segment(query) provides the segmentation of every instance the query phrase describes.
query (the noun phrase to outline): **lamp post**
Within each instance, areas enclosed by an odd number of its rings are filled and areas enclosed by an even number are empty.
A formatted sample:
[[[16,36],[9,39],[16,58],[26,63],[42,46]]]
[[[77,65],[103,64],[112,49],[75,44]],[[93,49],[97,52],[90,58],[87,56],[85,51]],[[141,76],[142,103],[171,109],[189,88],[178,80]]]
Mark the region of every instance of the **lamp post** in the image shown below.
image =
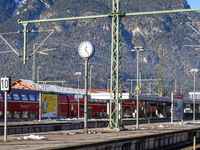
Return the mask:
[[[198,69],[191,69],[190,72],[194,72],[194,88],[193,101],[193,123],[195,120],[195,73],[198,72]]]
[[[93,66],[90,66],[90,94],[91,94],[91,73],[92,69],[91,68],[93,68]]]
[[[142,70],[139,70],[139,86],[141,89],[141,76]],[[140,89],[139,94],[141,94],[141,90]]]
[[[109,87],[110,83],[109,85],[110,79],[108,79],[107,86],[107,91],[109,94],[109,90],[110,88]]]
[[[37,71],[37,77],[38,89],[39,91],[39,69],[42,67],[38,66]]]
[[[132,92],[132,81],[134,81],[134,79],[128,79],[128,81],[131,81],[131,94]]]
[[[32,74],[32,80],[33,84],[31,85],[33,85],[33,89],[37,88],[35,87],[36,81],[36,53],[46,55],[47,55],[49,54],[45,52],[52,50],[56,50],[56,48],[49,49],[45,49],[40,51],[36,51],[36,45],[39,45],[39,43],[35,43],[34,45],[33,43],[33,59]]]
[[[183,93],[182,89],[183,85],[181,85],[181,95]]]
[[[79,117],[80,112],[79,107],[80,107],[79,104],[79,75],[81,75],[81,72],[77,72],[73,75],[78,75],[78,119],[80,116]]]
[[[140,128],[139,127],[139,100],[138,99],[139,95],[139,91],[140,89],[138,85],[139,83],[139,78],[138,80],[139,72],[139,60],[138,62],[139,58],[139,52],[144,52],[144,48],[143,50],[142,47],[134,47],[134,49],[130,51],[133,52],[137,52],[137,88],[136,86],[137,94],[137,103],[136,110],[137,108],[136,112],[137,110],[136,115],[136,129]]]

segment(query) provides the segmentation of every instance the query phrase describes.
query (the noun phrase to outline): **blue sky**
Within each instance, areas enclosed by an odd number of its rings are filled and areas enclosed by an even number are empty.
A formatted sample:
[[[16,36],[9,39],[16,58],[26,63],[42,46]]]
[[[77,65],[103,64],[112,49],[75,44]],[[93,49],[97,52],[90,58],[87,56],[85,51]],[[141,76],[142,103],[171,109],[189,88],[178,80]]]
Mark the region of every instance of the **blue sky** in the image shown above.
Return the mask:
[[[200,0],[187,0],[187,1],[191,8],[200,8]]]

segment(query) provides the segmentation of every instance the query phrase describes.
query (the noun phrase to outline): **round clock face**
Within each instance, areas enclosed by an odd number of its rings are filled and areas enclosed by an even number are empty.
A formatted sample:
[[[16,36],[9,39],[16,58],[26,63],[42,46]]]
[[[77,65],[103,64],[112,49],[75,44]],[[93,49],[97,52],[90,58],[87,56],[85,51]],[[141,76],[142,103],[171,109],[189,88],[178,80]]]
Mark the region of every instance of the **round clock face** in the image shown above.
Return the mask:
[[[94,50],[95,52],[93,44],[89,42],[82,42],[79,47],[78,50],[80,56],[84,58],[89,58],[93,56],[94,54]]]

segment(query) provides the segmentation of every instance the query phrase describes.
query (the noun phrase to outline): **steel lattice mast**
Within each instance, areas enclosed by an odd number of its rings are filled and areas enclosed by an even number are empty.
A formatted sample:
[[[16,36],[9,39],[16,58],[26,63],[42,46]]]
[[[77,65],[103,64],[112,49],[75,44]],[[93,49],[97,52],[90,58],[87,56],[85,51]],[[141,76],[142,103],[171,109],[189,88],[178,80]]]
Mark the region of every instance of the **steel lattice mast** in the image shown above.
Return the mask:
[[[158,95],[161,96],[162,96],[163,91],[162,86],[163,79],[162,70],[163,63],[162,60],[163,55],[162,50],[162,46],[160,43],[159,52],[159,80],[158,91]]]
[[[36,81],[36,56],[34,52],[33,55],[33,61],[32,72],[32,76],[33,88],[35,91],[36,85],[35,87]],[[36,44],[34,44],[33,47],[33,53],[35,50]]]
[[[112,19],[112,38],[111,57],[111,71],[110,98],[110,102],[109,115],[110,119],[108,128],[123,128],[122,119],[122,94],[122,57],[121,53],[122,49],[121,32],[121,19],[123,16],[123,14],[121,12],[121,0],[113,0]]]
[[[107,15],[84,16],[79,17],[63,18],[48,19],[34,20],[26,21],[18,20],[18,24],[23,24],[24,28],[24,54],[23,61],[25,65],[27,61],[30,57],[26,58],[27,52],[27,27],[29,23],[49,22],[60,21],[75,20],[88,19],[101,18],[112,17],[112,38],[111,57],[111,71],[110,100],[110,118],[109,127],[112,128],[123,128],[122,119],[122,109],[121,105],[122,101],[122,66],[121,47],[122,49],[121,40],[121,18],[127,16],[133,16],[144,15],[157,14],[174,13],[183,12],[200,11],[200,8],[194,9],[187,9],[171,10],[157,11],[147,12],[125,13],[121,13],[121,0],[113,0],[113,4],[112,13]]]

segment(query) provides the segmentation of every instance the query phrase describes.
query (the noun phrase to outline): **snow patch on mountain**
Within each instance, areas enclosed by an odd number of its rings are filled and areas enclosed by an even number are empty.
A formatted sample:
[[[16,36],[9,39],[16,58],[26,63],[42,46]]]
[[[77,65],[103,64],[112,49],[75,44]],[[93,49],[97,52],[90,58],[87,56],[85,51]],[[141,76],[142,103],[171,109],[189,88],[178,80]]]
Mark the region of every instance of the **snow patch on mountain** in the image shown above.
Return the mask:
[[[13,14],[14,17],[15,15],[19,14],[18,10],[20,7],[24,2],[24,1],[28,1],[26,0],[15,0],[16,6],[16,8]]]

